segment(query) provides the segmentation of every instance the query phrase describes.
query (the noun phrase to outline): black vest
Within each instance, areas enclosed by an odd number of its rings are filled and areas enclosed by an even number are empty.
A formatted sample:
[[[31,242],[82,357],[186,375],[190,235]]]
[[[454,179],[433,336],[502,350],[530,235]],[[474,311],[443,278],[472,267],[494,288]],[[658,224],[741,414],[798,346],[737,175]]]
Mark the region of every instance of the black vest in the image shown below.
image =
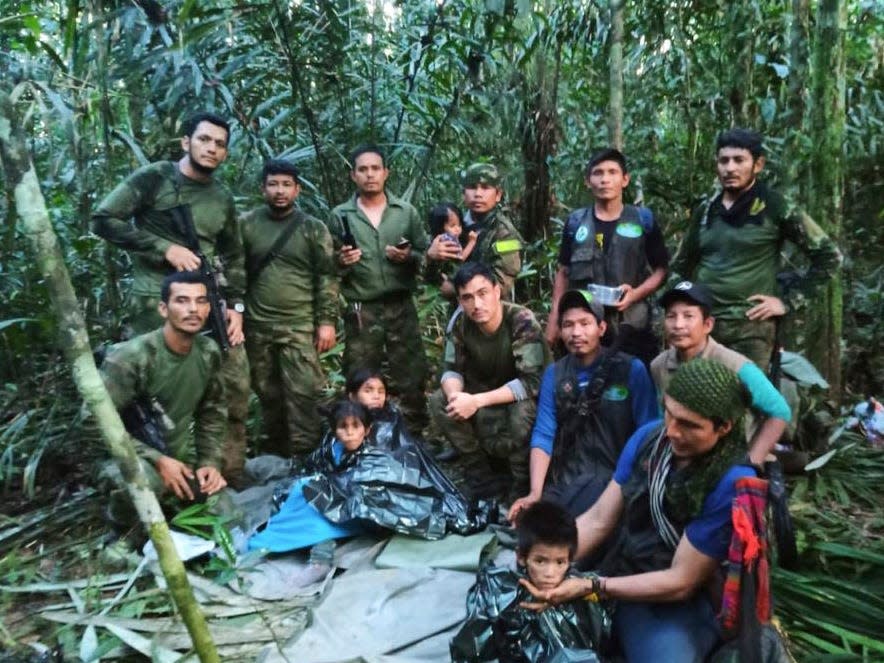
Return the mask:
[[[584,288],[590,283],[613,287],[625,283],[636,287],[650,275],[645,248],[645,230],[637,207],[625,204],[615,231],[611,237],[611,244],[606,251],[598,246],[595,238],[596,232],[592,206],[577,211],[571,223],[578,222],[572,243],[571,261],[569,267],[569,289]],[[646,299],[628,308],[621,320],[637,329],[645,329],[650,321],[650,305]]]
[[[551,497],[564,504],[573,502],[573,496],[591,486],[603,489],[610,480],[621,452],[636,426],[633,418],[632,403],[633,396],[628,388],[632,357],[622,352],[611,353],[603,349],[603,356],[585,389],[580,388],[577,376],[578,366],[575,358],[570,353],[555,363],[554,368],[557,427],[554,448],[569,449],[567,456],[560,456],[554,452],[548,482],[553,489]],[[600,390],[596,380],[603,369],[607,373]],[[607,368],[602,367],[603,362],[610,362]],[[568,447],[560,446],[570,442]]]

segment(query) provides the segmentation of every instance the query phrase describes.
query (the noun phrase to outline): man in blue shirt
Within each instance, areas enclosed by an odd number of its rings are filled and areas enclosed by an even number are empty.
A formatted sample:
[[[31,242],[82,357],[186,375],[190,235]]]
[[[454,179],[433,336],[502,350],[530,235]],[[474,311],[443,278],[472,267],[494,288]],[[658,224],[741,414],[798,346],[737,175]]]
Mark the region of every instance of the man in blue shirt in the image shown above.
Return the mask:
[[[655,390],[645,367],[638,359],[613,349],[602,348],[601,340],[606,330],[603,308],[588,291],[570,290],[562,296],[557,308],[562,340],[569,354],[546,369],[541,384],[537,417],[532,435],[529,464],[530,493],[513,503],[508,516],[513,522],[520,510],[544,497],[560,504],[574,515],[581,513],[592,504],[608,484],[621,451],[632,433],[641,425],[659,417]]]
[[[665,422],[652,422],[637,430],[624,449],[611,482],[593,507],[578,517],[578,560],[596,549],[616,532],[597,578],[569,578],[553,590],[541,590],[525,584],[539,602],[528,607],[538,609],[584,596],[618,601],[613,628],[627,661],[704,661],[719,639],[714,607],[703,590],[727,556],[732,533],[731,509],[739,480],[756,475],[752,467],[742,464],[746,452],[742,420],[749,397],[736,374],[721,363],[699,358],[682,365],[673,376],[664,400]]]

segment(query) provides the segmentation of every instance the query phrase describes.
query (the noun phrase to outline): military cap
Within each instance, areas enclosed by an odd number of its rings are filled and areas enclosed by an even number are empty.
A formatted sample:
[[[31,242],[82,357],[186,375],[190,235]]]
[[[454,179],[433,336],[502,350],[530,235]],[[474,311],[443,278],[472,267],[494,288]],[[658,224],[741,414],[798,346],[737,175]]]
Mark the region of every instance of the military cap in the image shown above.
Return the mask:
[[[474,163],[461,172],[461,182],[463,187],[472,186],[481,183],[487,184],[499,188],[503,179],[498,169],[495,165],[488,163]]]

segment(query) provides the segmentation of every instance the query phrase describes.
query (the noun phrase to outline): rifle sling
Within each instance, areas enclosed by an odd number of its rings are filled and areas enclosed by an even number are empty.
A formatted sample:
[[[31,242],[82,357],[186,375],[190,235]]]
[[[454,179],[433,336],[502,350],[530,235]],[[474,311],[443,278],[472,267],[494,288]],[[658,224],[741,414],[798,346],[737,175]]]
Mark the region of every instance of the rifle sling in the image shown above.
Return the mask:
[[[296,228],[299,218],[296,212],[295,216],[280,233],[270,248],[259,260],[252,264],[249,273],[250,279],[256,280],[261,273],[279,254],[282,248],[292,236]]]

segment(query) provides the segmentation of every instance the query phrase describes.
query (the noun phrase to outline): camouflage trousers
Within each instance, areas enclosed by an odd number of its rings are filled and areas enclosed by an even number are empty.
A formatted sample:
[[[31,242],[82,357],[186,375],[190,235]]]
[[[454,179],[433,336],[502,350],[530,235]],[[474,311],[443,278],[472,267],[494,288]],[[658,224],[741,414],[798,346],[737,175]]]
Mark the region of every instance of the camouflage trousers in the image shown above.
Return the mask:
[[[234,486],[241,480],[245,462],[247,446],[246,437],[246,425],[250,388],[248,359],[244,345],[239,345],[231,349],[223,358],[221,369],[221,375],[225,391],[228,411],[228,427],[223,450],[222,475]],[[136,295],[130,295],[127,305],[129,326],[133,335],[145,333],[161,327],[164,322],[158,311],[159,297]]]
[[[752,361],[765,373],[768,369],[775,341],[776,324],[774,320],[759,321],[732,319],[716,319],[712,333],[715,340],[729,348],[744,355]]]
[[[321,421],[317,409],[323,390],[325,379],[314,344],[313,333],[293,331],[286,326],[266,326],[248,325],[246,332],[246,345],[251,371],[252,387],[260,398],[264,432],[260,451],[286,457],[312,451],[319,442]]]
[[[404,293],[369,302],[349,303],[344,317],[345,347],[343,362],[344,372],[348,374],[355,369],[363,367],[384,371],[391,394],[398,398],[401,410],[410,431],[420,436],[427,423],[425,387],[427,368],[417,314],[411,293]]]
[[[509,476],[507,487],[510,499],[528,494],[529,486],[529,440],[537,412],[536,401],[531,399],[479,409],[473,417],[465,421],[456,421],[446,415],[447,398],[440,388],[430,396],[429,409],[433,423],[444,437],[462,454],[461,459],[468,485],[478,487],[493,476],[495,467],[502,463]]]

